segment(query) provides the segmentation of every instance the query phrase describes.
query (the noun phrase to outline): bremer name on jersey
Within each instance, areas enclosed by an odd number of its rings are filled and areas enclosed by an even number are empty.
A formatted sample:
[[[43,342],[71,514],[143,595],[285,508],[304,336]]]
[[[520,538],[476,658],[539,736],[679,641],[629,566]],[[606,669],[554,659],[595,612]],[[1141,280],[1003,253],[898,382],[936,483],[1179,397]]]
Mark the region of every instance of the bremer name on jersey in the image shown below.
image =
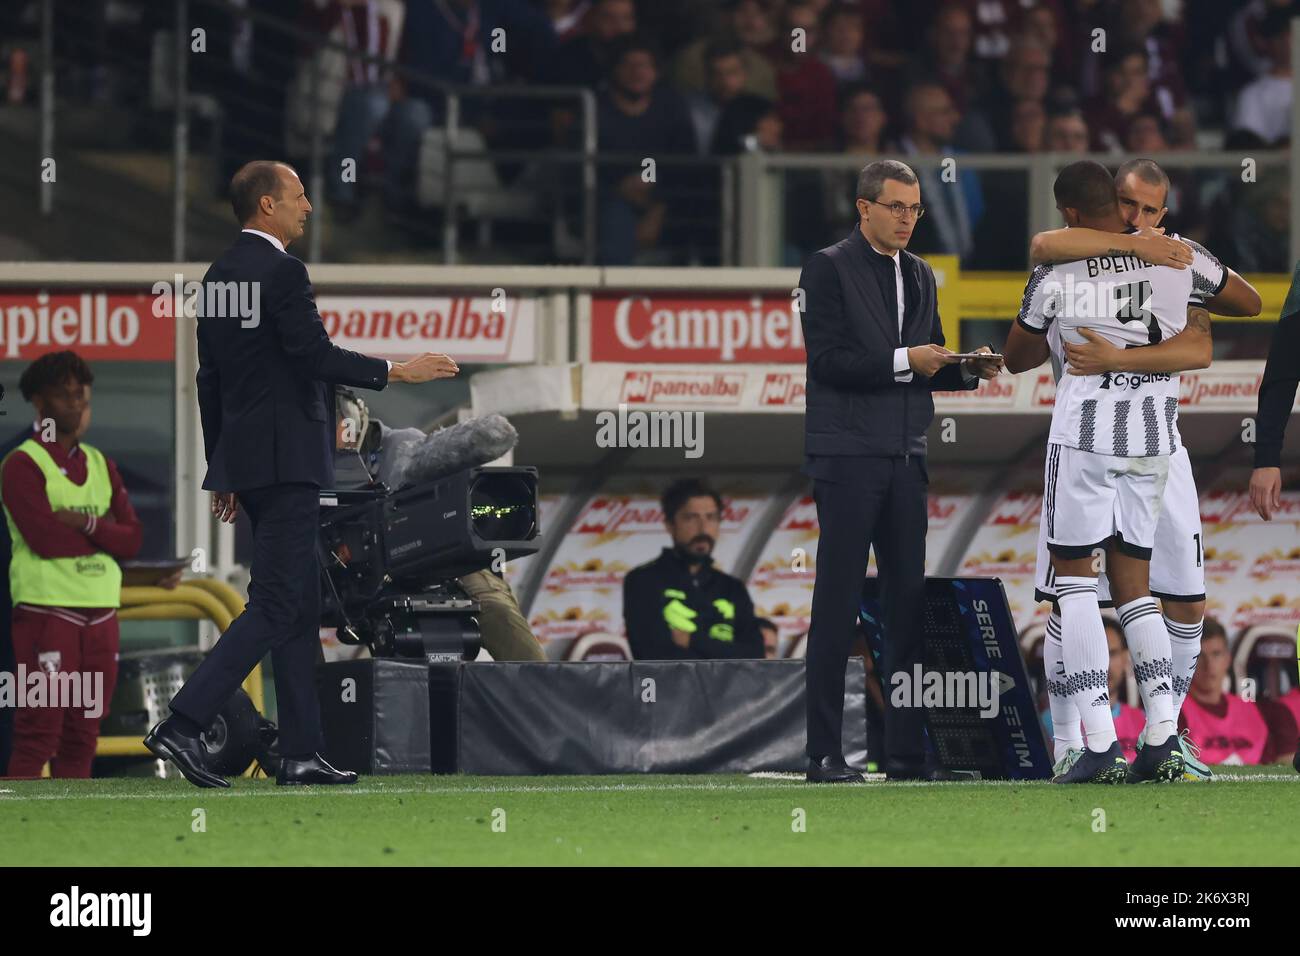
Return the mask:
[[[1184,240],[1193,248],[1193,266],[1184,270],[1150,265],[1130,255],[1102,256],[1036,267],[1028,280],[1017,322],[1035,335],[1053,332],[1047,339],[1058,384],[1049,441],[1094,453],[1125,457],[1169,456],[1180,446],[1177,425],[1179,382],[1178,374],[1113,372],[1089,376],[1069,375],[1063,342],[1084,343],[1080,329],[1092,330],[1120,349],[1153,346],[1185,328],[1188,303],[1199,303],[1223,290],[1228,271],[1200,245]]]

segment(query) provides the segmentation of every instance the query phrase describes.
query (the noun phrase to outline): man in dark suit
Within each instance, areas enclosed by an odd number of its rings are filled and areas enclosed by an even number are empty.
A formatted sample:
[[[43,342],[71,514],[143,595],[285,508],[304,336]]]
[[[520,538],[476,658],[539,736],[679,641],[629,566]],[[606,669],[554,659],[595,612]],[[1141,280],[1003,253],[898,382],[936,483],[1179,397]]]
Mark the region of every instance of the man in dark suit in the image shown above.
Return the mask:
[[[265,653],[271,651],[280,723],[278,784],[352,783],[357,775],[337,771],[319,756],[322,743],[314,674],[318,653],[320,587],[317,545],[320,488],[332,486],[335,436],[332,397],[335,383],[381,391],[389,381],[421,382],[454,376],[459,367],[445,355],[427,353],[398,364],[333,346],[320,318],[304,263],[285,252],[285,245],[300,237],[311,208],[297,174],[287,164],[258,161],[243,166],[231,181],[231,202],[244,231],[207,272],[197,329],[199,368],[196,379],[208,469],[202,487],[213,492],[212,508],[219,520],[232,522],[241,505],[252,521],[254,544],[248,605],[170,703],[172,714],[150,731],[144,743],[160,759],[171,759],[190,782],[207,787],[229,786],[223,778],[205,769],[199,736]]]
[[[807,388],[804,473],[813,478],[820,533],[806,664],[808,781],[813,782],[860,782],[863,778],[844,763],[841,740],[845,672],[871,546],[875,547],[885,605],[886,646],[881,674],[888,702],[891,674],[910,671],[921,659],[920,615],[924,584],[927,507],[926,431],[933,419],[932,391],[968,389],[997,374],[1001,359],[960,360],[944,346],[933,271],[925,261],[905,250],[923,210],[917,176],[902,162],[883,160],[868,164],[860,173],[856,204],[860,219],[847,238],[811,256],[799,280],[804,299],[802,317],[807,355]],[[889,706],[885,723],[885,769],[892,778],[924,777],[923,712]]]

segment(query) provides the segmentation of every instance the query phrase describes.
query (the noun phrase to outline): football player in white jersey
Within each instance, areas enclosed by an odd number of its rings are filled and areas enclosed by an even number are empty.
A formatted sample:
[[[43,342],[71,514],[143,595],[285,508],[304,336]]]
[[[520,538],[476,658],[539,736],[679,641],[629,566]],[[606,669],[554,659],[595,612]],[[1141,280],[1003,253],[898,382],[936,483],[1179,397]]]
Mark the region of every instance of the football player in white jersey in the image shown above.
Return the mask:
[[[1045,472],[1044,518],[1061,618],[1064,689],[1080,712],[1088,740],[1079,759],[1053,780],[1062,783],[1173,779],[1183,776],[1184,763],[1175,732],[1170,639],[1148,587],[1149,563],[1171,455],[1179,447],[1175,428],[1179,388],[1176,371],[1063,374],[1058,381]],[[1193,272],[1148,264],[1129,254],[1109,254],[1034,269],[1006,349],[1010,359],[1025,346],[1016,341],[1059,327],[1055,359],[1068,372],[1069,358],[1064,343],[1085,344],[1087,329],[1120,349],[1148,347],[1174,337],[1187,326],[1187,305],[1193,294]],[[1146,744],[1130,769],[1116,740],[1106,679],[1108,652],[1098,601],[1097,580],[1103,561],[1134,661],[1134,668],[1148,717]],[[1120,234],[1128,228],[1120,215],[1114,180],[1103,165],[1081,160],[1064,168],[1053,185],[1057,206],[1068,225]]]
[[[1122,236],[1080,228],[1055,230],[1036,235],[1031,245],[1031,257],[1037,264],[1128,250],[1148,262],[1192,268],[1194,300],[1216,315],[1256,316],[1262,308],[1260,294],[1235,271],[1223,268],[1214,256],[1195,243],[1161,235],[1160,225],[1167,211],[1169,176],[1151,159],[1133,159],[1120,166],[1115,178],[1121,213],[1128,227],[1139,230]],[[1169,477],[1157,526],[1150,573],[1150,593],[1161,599],[1163,617],[1171,639],[1173,700],[1176,714],[1182,708],[1199,656],[1205,604],[1203,541],[1198,497],[1189,457],[1179,437],[1179,447],[1170,458]],[[1079,717],[1055,676],[1061,668],[1060,618],[1055,607],[1048,622],[1044,652],[1053,718],[1053,734],[1059,771],[1064,771],[1082,751]],[[1149,364],[1155,351],[1118,350],[1091,333],[1087,345],[1068,347],[1071,365],[1076,373],[1091,374],[1137,369],[1155,371]],[[1190,328],[1175,338],[1188,338],[1188,364],[1179,365],[1180,370],[1208,365],[1211,345],[1208,324],[1204,329]],[[1040,525],[1035,600],[1056,599],[1044,528]],[[1183,733],[1178,742],[1186,763],[1185,779],[1210,779],[1213,771],[1199,759],[1198,747]],[[1104,570],[1097,589],[1102,607],[1112,604]],[[1164,351],[1172,341],[1157,348]]]

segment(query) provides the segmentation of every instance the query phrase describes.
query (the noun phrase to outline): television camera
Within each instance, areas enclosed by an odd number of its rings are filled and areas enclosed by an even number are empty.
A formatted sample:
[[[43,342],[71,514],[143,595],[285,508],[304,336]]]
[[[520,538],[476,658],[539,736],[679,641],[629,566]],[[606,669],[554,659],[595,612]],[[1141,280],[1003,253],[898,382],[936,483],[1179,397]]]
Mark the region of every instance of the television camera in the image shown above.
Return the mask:
[[[537,468],[522,466],[499,467],[471,467],[447,476],[391,491],[385,487],[321,491],[320,562],[328,582],[324,590],[322,626],[336,626],[340,642],[367,645],[376,657],[422,658],[428,661],[473,660],[481,645],[477,605],[457,583],[457,577],[486,568],[499,570],[503,562],[536,553],[540,545]]]

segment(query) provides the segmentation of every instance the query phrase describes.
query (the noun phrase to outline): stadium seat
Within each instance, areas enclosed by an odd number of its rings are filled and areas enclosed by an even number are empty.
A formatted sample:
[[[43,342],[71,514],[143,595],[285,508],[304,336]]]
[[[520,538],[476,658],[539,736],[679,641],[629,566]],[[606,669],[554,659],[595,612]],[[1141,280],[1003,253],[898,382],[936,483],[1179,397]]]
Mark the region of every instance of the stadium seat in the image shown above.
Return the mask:
[[[624,636],[605,632],[591,632],[576,639],[569,648],[565,659],[569,661],[614,661],[631,660],[632,656],[629,644]]]
[[[286,100],[286,117],[288,121],[285,134],[287,152],[301,151],[302,144],[310,142],[314,122],[319,124],[321,136],[328,142],[335,129],[339,104],[347,86],[347,74],[346,57],[337,49],[323,48],[313,55],[299,60]],[[319,75],[314,79],[318,84],[313,96],[313,69],[319,69]],[[319,104],[319,110],[313,111],[313,102]]]
[[[482,246],[491,242],[491,224],[494,220],[523,221],[545,221],[547,215],[539,194],[531,190],[508,188],[502,184],[480,133],[472,129],[458,129],[454,148],[478,154],[458,157],[454,162],[453,191],[457,208],[470,218],[479,221],[479,241]],[[447,134],[444,128],[430,127],[424,134],[418,158],[417,200],[424,208],[441,208],[444,201],[443,191],[447,167],[446,160]]]
[[[1263,624],[1250,627],[1239,636],[1233,648],[1232,661],[1232,680],[1239,694],[1246,678],[1255,680],[1255,697],[1274,697],[1284,695],[1297,685],[1296,670],[1297,651],[1295,634],[1282,624]]]

